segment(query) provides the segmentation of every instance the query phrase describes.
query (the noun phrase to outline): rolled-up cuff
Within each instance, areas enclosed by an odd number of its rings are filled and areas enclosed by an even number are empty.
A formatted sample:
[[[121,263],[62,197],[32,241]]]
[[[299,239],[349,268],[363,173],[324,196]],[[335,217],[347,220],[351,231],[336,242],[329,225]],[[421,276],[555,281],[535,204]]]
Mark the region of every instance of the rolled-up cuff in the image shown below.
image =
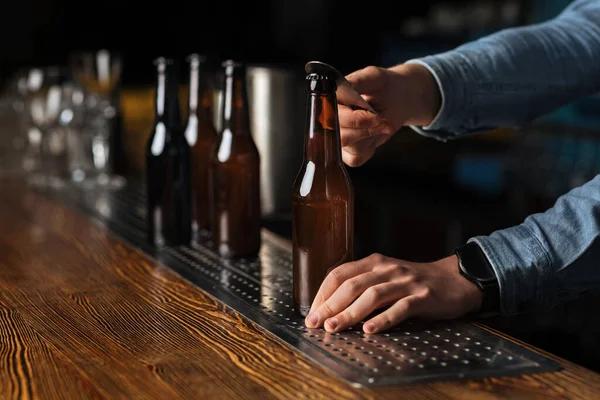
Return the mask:
[[[488,259],[499,281],[501,312],[505,315],[513,315],[538,309],[546,309],[552,304],[555,293],[555,288],[550,273],[550,258],[539,241],[528,228],[522,225],[513,227],[495,232],[488,236],[480,236],[469,239],[479,245]]]
[[[450,52],[406,61],[405,63],[419,64],[426,68],[433,76],[440,91],[442,102],[440,109],[436,116],[428,126],[409,126],[414,130],[422,135],[445,141],[471,132],[461,127],[469,125],[467,121],[472,110],[471,104],[472,98],[468,89],[468,66],[460,55]]]
[[[404,64],[417,64],[422,66],[428,70],[431,74],[436,82],[437,85],[440,92],[441,100],[441,105],[436,115],[432,121],[428,126],[422,127],[422,130],[426,131],[432,129],[432,126],[435,127],[438,120],[442,114],[444,109],[446,100],[445,101],[445,96],[442,83],[436,71],[426,63],[419,59],[413,59],[405,62]]]

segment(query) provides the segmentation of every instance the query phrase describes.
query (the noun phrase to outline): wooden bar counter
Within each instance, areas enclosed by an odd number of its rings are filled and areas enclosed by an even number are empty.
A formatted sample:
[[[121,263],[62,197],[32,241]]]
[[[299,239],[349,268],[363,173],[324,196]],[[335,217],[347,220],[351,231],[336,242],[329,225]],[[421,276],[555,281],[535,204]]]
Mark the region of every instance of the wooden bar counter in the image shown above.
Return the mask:
[[[165,267],[116,237],[86,217],[55,201],[31,191],[15,180],[2,179],[0,183],[0,344],[0,398],[39,399],[121,398],[126,399],[301,399],[592,399],[600,397],[600,375],[550,355],[545,355],[558,361],[564,369],[556,372],[466,381],[454,381],[369,389],[356,388],[324,369]]]

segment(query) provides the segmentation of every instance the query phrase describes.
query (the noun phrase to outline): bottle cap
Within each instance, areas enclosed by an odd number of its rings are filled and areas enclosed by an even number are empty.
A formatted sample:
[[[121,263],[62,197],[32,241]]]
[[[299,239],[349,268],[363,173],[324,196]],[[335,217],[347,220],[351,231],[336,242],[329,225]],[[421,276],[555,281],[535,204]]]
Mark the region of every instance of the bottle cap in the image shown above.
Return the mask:
[[[191,54],[190,54],[186,57],[186,61],[193,67],[197,67],[202,63],[206,61],[206,56],[198,54],[199,53],[193,53]]]
[[[153,62],[154,65],[171,64],[173,63],[173,59],[161,56],[154,59]]]
[[[328,92],[333,91],[335,92],[337,87],[335,77],[325,74],[313,72],[306,75],[306,79],[308,83],[309,90],[319,92],[324,91]]]
[[[174,60],[170,58],[162,57],[158,57],[154,59],[153,63],[157,68],[159,73],[160,72],[165,72],[167,66],[170,66],[174,64]]]
[[[244,65],[240,62],[238,62],[231,59],[228,59],[222,62],[222,66],[225,68],[230,67],[241,67]]]
[[[222,67],[224,68],[224,72],[225,76],[231,76],[234,74],[243,73],[245,65],[243,63],[228,59],[222,63]]]
[[[326,74],[314,73],[310,73],[306,75],[306,80],[329,80],[336,79]]]

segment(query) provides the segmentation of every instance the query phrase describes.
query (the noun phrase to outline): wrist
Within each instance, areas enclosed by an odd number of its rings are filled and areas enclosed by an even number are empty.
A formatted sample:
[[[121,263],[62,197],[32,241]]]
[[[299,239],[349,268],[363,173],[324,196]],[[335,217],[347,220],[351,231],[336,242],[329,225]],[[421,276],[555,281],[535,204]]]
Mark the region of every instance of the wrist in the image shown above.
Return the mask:
[[[408,101],[402,102],[408,107],[407,114],[409,117],[404,125],[427,126],[433,121],[441,108],[442,98],[439,86],[431,72],[422,65],[415,63],[404,63],[389,68],[389,70],[399,75],[402,79],[402,86],[400,89],[400,95],[408,99]]]
[[[481,316],[492,315],[497,315],[500,311],[500,296],[498,279],[494,270],[486,255],[478,244],[474,242],[469,242],[456,248],[455,251],[458,261],[458,269],[461,276],[475,285],[482,296],[480,307],[476,310]]]
[[[459,258],[454,254],[436,262],[436,264],[446,271],[448,277],[452,277],[451,280],[456,283],[453,290],[460,300],[462,310],[466,313],[477,313],[481,308],[483,300],[483,292],[473,283],[460,274],[459,263]]]
[[[460,274],[459,258],[454,254],[446,258],[448,260],[449,266],[457,280],[460,282],[460,286],[462,290],[461,296],[464,303],[464,310],[469,314],[478,312],[481,308],[483,301],[483,294],[479,288],[473,283]]]

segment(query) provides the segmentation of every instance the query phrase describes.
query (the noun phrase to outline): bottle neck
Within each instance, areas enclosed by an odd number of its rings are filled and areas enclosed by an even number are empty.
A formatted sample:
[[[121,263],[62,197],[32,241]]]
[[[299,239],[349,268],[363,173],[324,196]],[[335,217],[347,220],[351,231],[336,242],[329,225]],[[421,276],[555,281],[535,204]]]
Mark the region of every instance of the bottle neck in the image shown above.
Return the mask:
[[[199,76],[199,67],[193,64],[192,64],[190,68],[189,98],[188,100],[189,112],[190,117],[197,114],[198,109],[200,85]]]
[[[202,93],[201,91],[201,96],[199,104],[198,112],[199,120],[202,122],[213,124],[213,92],[207,85]]]
[[[156,94],[155,102],[156,110],[156,123],[160,122],[168,128],[179,128],[181,123],[179,96],[179,85],[174,71],[170,65],[165,68],[159,68],[157,75]]]
[[[228,129],[234,134],[245,135],[250,134],[250,128],[249,113],[246,84],[245,74],[239,71],[238,73],[225,76],[224,85],[224,89],[222,99],[222,130]]]
[[[342,163],[337,103],[335,92],[329,92],[319,93],[311,92],[308,96],[308,100],[309,106],[307,112],[306,122],[307,130],[305,134],[305,148],[304,155],[305,161],[311,161],[318,165],[326,165],[334,163],[338,164]]]

